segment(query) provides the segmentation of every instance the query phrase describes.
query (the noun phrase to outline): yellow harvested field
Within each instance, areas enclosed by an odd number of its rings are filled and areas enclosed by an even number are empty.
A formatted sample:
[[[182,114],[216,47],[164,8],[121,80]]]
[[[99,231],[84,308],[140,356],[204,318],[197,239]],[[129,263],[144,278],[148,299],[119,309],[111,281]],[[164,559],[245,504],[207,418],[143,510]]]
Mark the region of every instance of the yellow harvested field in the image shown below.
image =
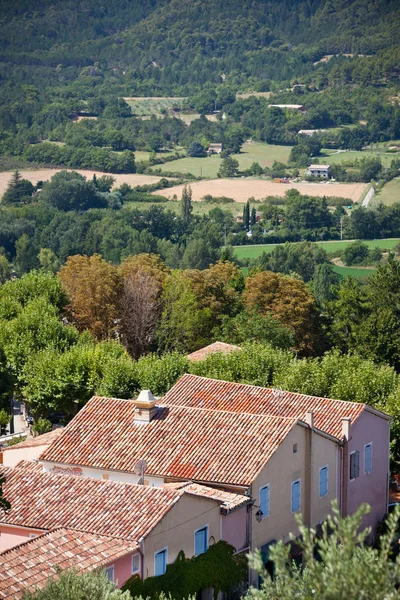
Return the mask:
[[[358,201],[366,189],[368,184],[360,183],[349,184],[343,183],[294,183],[290,184],[276,183],[271,181],[256,179],[217,179],[213,180],[205,180],[194,182],[190,184],[192,191],[194,201],[200,201],[204,195],[209,194],[216,197],[223,196],[232,198],[238,202],[245,202],[251,197],[257,199],[261,199],[267,196],[284,196],[286,191],[290,189],[297,189],[301,194],[320,197],[325,196],[330,197],[334,196],[348,198],[354,201]],[[180,197],[184,185],[178,185],[173,187],[163,190],[163,195],[170,198],[175,194]]]
[[[132,186],[153,184],[157,182],[161,179],[161,176],[155,176],[135,174],[112,174],[89,170],[82,170],[76,169],[75,171],[90,179],[96,174],[96,176],[111,175],[116,179],[114,187],[117,187],[124,183],[126,183]],[[57,172],[63,170],[71,171],[75,169],[40,169],[42,170],[20,171],[22,178],[29,180],[35,185],[36,185],[38,181],[44,181],[48,180]],[[0,197],[4,194],[13,174],[13,171],[9,171],[5,172],[0,172]]]

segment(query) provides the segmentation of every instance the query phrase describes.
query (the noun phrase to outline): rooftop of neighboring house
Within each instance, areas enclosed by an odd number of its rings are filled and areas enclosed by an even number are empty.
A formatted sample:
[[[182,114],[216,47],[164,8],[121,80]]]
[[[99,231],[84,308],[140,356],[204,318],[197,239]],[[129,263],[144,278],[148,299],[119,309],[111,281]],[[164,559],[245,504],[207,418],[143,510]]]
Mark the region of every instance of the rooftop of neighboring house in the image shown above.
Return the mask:
[[[311,396],[292,392],[212,379],[189,374],[184,374],[163,398],[162,402],[167,405],[196,407],[200,409],[227,411],[241,414],[246,413],[304,420],[307,412],[313,412],[315,427],[337,438],[342,438],[342,418],[351,418],[352,423],[356,421],[365,409],[389,420],[388,416],[364,404]]]
[[[11,504],[11,511],[0,515],[0,523],[48,531],[60,527],[78,530],[100,535],[108,535],[136,543],[150,532],[179,499],[181,495],[178,491],[162,488],[154,488],[147,486],[85,478],[71,475],[62,475],[40,472],[36,463],[21,462],[16,468],[0,467],[0,474],[6,478],[3,487],[4,495]]]
[[[242,349],[238,346],[218,341],[215,342],[192,353],[188,355],[188,359],[192,361],[199,361],[205,359],[208,355],[216,353],[228,353]]]
[[[190,482],[177,482],[175,483],[167,483],[162,487],[183,491],[188,494],[210,499],[215,500],[221,503],[221,511],[224,513],[228,512],[252,502],[252,499],[248,496],[226,491],[225,490]]]
[[[163,406],[161,400],[149,422],[138,422],[138,408],[135,413],[135,401],[98,397],[93,397],[67,426],[60,437],[40,455],[39,460],[59,464],[78,465],[85,467],[133,472],[136,462],[142,458],[147,462],[146,475],[232,485],[248,487],[296,424],[296,419],[277,416],[251,414],[182,406]]]
[[[42,587],[48,578],[57,574],[57,568],[66,569],[78,566],[80,570],[85,571],[105,567],[114,561],[134,551],[138,546],[134,543],[113,537],[62,528],[59,528],[34,538],[0,554],[0,599],[19,600],[23,597],[24,591]]]
[[[53,441],[59,437],[62,432],[62,428],[58,428],[54,430],[44,434],[33,437],[28,438],[18,443],[3,449],[3,453],[4,452],[10,451],[15,449],[19,450],[20,449],[40,446],[45,445],[50,445]]]
[[[321,170],[325,170],[330,169],[330,165],[315,164],[311,164],[308,168],[310,169]]]

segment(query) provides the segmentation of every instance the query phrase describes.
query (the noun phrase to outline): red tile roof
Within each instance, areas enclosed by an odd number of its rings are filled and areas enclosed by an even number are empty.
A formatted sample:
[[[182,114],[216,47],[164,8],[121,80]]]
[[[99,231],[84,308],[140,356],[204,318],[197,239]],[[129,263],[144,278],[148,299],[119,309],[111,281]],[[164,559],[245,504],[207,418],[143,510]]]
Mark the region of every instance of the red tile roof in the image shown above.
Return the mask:
[[[178,483],[170,483],[164,484],[164,487],[171,489],[179,490],[190,495],[199,496],[217,501],[221,504],[221,508],[224,513],[249,503],[252,502],[251,497],[243,494],[239,494],[225,491],[225,490],[194,483],[190,482],[180,482]]]
[[[209,409],[239,413],[248,413],[262,415],[271,415],[304,420],[307,411],[314,412],[314,421],[315,427],[335,437],[342,438],[342,418],[349,417],[353,423],[367,406],[363,404],[310,396],[302,394],[259,387],[251,385],[221,381],[193,375],[185,374],[170,390],[162,400],[163,404],[196,407],[200,409]],[[382,417],[387,418],[382,412]]]
[[[60,438],[41,454],[40,460],[67,464],[133,472],[135,463],[141,458],[147,462],[146,474],[195,480],[199,482],[216,482],[241,486],[248,486],[270,458],[296,423],[295,419],[247,414],[241,414],[178,406],[160,407],[150,423],[140,424],[134,422],[134,402],[125,400],[93,397],[64,430]]]
[[[107,536],[95,535],[90,533],[60,528],[35,538],[0,554],[0,599],[20,600],[27,589],[33,591],[36,587],[40,588],[44,586],[49,577],[57,575],[57,567],[64,569],[75,567],[85,571],[108,566],[117,559],[134,551],[137,546],[133,543]]]
[[[205,359],[208,355],[216,353],[228,353],[242,349],[238,346],[217,341],[190,354],[189,354],[187,358],[192,361],[199,361]]]
[[[106,481],[67,475],[57,475],[38,471],[33,468],[10,468],[2,466],[0,472],[6,480],[3,486],[4,495],[11,504],[11,510],[6,514],[0,513],[0,522],[15,525],[46,530],[62,527],[103,535],[110,535],[114,537],[136,542],[147,535],[160,520],[180,498],[180,494],[172,490],[111,481]]]

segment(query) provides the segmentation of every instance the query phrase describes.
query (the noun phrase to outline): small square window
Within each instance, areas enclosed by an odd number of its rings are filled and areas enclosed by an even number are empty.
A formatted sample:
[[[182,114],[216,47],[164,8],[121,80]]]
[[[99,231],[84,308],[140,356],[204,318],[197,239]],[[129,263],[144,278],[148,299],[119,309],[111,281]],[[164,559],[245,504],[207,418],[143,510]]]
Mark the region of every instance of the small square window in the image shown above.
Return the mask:
[[[135,574],[139,572],[140,570],[140,558],[139,554],[136,554],[132,556],[132,574]]]
[[[297,443],[296,443],[294,444],[293,445],[293,453],[297,453]]]

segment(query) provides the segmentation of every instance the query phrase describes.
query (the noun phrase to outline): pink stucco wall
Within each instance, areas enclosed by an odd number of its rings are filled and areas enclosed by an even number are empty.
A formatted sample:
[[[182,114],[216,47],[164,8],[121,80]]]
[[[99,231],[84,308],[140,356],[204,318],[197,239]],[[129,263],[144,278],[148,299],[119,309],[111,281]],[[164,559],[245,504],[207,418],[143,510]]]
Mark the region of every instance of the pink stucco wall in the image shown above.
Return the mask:
[[[119,559],[113,562],[114,568],[114,582],[120,587],[131,577],[132,573],[132,558],[134,554],[138,553],[134,552]],[[139,569],[139,575],[141,575],[141,571]]]
[[[45,532],[41,530],[37,530],[28,528],[18,527],[12,527],[5,525],[0,524],[0,553],[6,550],[14,547],[30,539],[32,535],[40,535]]]
[[[235,547],[237,551],[243,549],[248,545],[247,532],[247,507],[244,506],[226,515],[222,516],[222,539]]]
[[[389,453],[390,423],[386,420],[364,411],[351,428],[348,449],[349,454],[357,449],[360,453],[360,474],[354,481],[349,481],[350,461],[349,457],[347,471],[344,475],[348,478],[347,489],[347,505],[349,514],[354,513],[361,503],[366,502],[371,506],[371,511],[365,518],[363,525],[372,527],[372,535],[378,522],[387,511],[387,507],[389,472]],[[364,473],[364,446],[372,441],[372,471],[369,475]]]

